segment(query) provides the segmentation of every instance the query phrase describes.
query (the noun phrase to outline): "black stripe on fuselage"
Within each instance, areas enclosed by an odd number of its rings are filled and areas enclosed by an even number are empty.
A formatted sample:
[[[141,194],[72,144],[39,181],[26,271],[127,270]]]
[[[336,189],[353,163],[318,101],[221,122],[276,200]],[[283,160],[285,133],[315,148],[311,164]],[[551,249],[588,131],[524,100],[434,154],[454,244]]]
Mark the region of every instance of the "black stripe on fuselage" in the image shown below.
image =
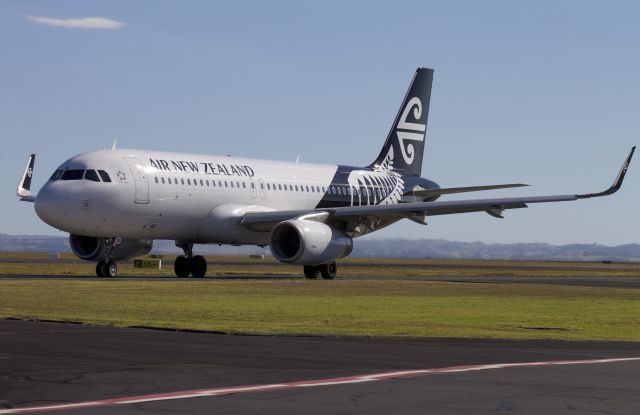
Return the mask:
[[[375,205],[383,203],[393,191],[397,192],[402,196],[418,185],[426,189],[438,188],[438,184],[426,179],[410,175],[397,176],[376,174],[373,169],[365,167],[358,167],[339,165],[335,174],[325,193],[315,208],[326,208],[352,206]],[[366,177],[357,184],[349,183],[349,176],[355,171],[362,172],[361,177]]]

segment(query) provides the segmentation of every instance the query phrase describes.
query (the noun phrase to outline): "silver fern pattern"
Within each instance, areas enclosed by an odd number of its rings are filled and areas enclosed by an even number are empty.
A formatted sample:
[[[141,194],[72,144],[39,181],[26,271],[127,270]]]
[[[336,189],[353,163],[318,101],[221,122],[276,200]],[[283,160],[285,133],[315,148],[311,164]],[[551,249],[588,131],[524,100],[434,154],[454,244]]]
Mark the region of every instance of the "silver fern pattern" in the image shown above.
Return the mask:
[[[351,206],[360,205],[395,204],[400,203],[404,190],[404,182],[400,174],[393,171],[393,164],[394,156],[393,147],[389,147],[389,151],[381,164],[375,167],[374,171],[368,170],[355,170],[350,173],[347,180],[349,187],[349,193],[351,197]]]

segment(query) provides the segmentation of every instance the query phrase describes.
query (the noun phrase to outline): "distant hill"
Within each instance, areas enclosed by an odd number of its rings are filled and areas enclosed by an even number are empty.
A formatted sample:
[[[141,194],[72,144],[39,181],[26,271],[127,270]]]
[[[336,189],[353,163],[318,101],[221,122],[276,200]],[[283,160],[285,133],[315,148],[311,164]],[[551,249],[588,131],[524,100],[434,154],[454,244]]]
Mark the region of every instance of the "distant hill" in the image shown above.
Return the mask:
[[[630,244],[615,246],[608,246],[596,244],[580,244],[554,245],[542,243],[487,244],[480,242],[458,242],[439,239],[432,240],[426,239],[415,240],[403,239],[374,239],[357,242],[354,247],[353,255],[360,257],[422,258],[455,259],[498,259],[531,260],[586,261],[600,261],[604,260],[619,261],[640,261],[640,244]]]
[[[481,242],[460,242],[437,239],[359,239],[354,245],[352,256],[357,257],[464,259],[499,259],[532,260],[585,261],[640,261],[640,244],[630,244],[615,246],[608,246],[596,244],[583,244],[553,245],[541,243],[489,244]],[[0,251],[65,252],[69,252],[68,238],[64,236],[24,235],[12,235],[0,234]],[[253,246],[241,247],[209,245],[198,247],[196,252],[211,255],[247,255],[263,252],[261,248]],[[153,253],[181,253],[172,241],[155,241]],[[264,253],[270,254],[268,247]]]

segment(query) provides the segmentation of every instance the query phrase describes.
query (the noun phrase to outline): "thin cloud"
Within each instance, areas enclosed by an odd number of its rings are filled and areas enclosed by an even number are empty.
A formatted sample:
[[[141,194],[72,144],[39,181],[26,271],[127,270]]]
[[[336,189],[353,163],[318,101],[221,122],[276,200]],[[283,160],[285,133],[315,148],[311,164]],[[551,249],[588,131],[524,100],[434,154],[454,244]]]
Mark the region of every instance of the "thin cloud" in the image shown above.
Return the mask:
[[[118,29],[126,25],[125,24],[114,20],[100,17],[90,17],[74,19],[61,19],[46,17],[31,16],[27,15],[25,17],[29,20],[35,23],[51,26],[71,28],[102,29]]]

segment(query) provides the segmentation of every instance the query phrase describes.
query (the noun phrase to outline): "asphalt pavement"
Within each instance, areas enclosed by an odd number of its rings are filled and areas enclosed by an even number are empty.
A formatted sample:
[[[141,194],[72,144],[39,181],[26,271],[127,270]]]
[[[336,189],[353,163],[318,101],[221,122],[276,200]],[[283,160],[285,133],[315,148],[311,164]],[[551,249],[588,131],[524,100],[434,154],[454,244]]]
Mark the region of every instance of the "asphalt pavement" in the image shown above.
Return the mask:
[[[494,413],[595,413],[628,414],[638,413],[640,406],[640,360],[599,360],[640,357],[640,343],[620,342],[577,342],[458,339],[276,336],[249,336],[155,330],[13,320],[0,320],[0,411],[90,402],[90,406],[73,409],[34,409],[32,413],[130,414],[277,413],[358,413],[377,414],[400,413],[471,414]],[[398,371],[445,368],[445,370],[398,375]],[[230,392],[228,388],[259,385],[264,389],[236,389]],[[188,392],[208,390],[209,395]],[[380,379],[363,376],[377,374]],[[396,376],[385,377],[390,371]]]

